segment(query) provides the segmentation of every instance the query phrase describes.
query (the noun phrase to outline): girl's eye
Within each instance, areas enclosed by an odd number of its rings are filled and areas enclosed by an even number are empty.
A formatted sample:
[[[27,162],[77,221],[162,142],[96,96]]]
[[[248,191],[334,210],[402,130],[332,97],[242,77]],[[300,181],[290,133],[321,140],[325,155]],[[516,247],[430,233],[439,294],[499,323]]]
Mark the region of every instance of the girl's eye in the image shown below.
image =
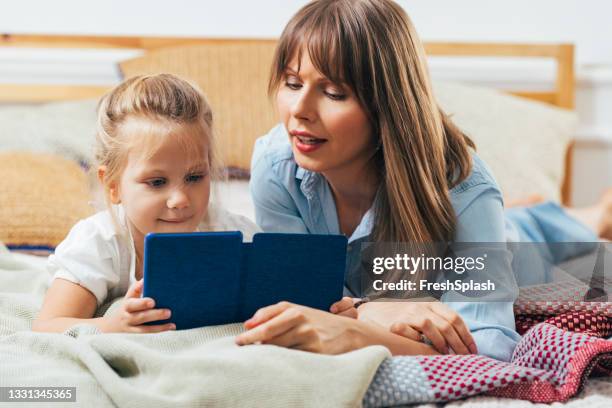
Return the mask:
[[[186,182],[189,183],[196,183],[200,181],[204,178],[205,175],[203,174],[191,174],[193,175],[188,175],[186,178]]]
[[[292,90],[297,90],[301,88],[301,84],[294,82],[286,81],[285,83],[286,87],[287,87]]]
[[[152,179],[147,181],[147,184],[151,187],[155,188],[159,188],[165,185],[166,184],[166,180],[163,178],[155,178],[157,179]]]

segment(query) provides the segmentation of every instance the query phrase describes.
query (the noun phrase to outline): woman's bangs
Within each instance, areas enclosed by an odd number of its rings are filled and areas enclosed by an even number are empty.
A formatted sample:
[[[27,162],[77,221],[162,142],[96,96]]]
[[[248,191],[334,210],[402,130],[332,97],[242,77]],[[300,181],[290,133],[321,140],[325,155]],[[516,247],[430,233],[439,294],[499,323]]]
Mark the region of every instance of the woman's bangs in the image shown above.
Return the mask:
[[[308,53],[312,63],[316,70],[335,84],[345,84],[354,89],[353,77],[350,67],[354,65],[350,59],[350,53],[353,47],[342,35],[340,28],[339,18],[333,11],[326,13],[306,15],[291,28],[288,32],[284,33],[278,47],[269,88],[270,93],[276,90],[281,82],[285,71],[293,60],[297,60],[299,72],[304,50]]]
[[[335,28],[330,22],[332,19],[330,15],[321,25],[315,25],[312,30],[306,38],[305,46],[302,49],[306,48],[313,64],[317,71],[336,84],[346,84],[353,87],[347,79],[352,77],[349,71],[351,64],[343,53],[352,48],[341,36],[337,24]]]

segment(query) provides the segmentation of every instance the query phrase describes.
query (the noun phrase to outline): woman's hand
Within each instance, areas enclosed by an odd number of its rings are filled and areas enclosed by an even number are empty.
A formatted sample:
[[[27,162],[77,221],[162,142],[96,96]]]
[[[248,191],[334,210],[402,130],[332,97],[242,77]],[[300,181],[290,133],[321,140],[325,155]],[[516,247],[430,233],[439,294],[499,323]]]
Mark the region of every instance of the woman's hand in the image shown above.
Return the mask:
[[[104,319],[102,326],[103,332],[153,333],[177,329],[173,323],[169,323],[157,325],[144,325],[144,323],[155,321],[168,319],[171,315],[170,309],[154,309],[155,303],[153,299],[149,298],[141,298],[143,287],[143,280],[141,279],[133,284],[129,289],[119,310]]]
[[[239,345],[245,345],[262,343],[326,354],[339,354],[359,348],[358,339],[358,329],[361,323],[356,320],[311,308],[286,302],[282,302],[259,309],[251,319],[247,320],[244,324],[247,331],[237,336],[235,341]],[[352,298],[345,298],[335,304],[340,311],[341,305],[346,312],[349,299],[352,307]]]
[[[449,354],[449,347],[457,354],[464,354],[477,353],[477,349],[473,338],[463,320],[456,312],[441,302],[369,302],[359,307],[358,311],[360,320],[373,322],[383,326],[394,333],[416,341],[422,341],[422,335],[426,336],[431,342],[433,347],[441,354]]]
[[[359,298],[343,297],[341,300],[333,304],[330,308],[330,312],[339,315],[352,318],[357,318],[358,314],[357,310],[354,306],[355,303],[360,300]]]

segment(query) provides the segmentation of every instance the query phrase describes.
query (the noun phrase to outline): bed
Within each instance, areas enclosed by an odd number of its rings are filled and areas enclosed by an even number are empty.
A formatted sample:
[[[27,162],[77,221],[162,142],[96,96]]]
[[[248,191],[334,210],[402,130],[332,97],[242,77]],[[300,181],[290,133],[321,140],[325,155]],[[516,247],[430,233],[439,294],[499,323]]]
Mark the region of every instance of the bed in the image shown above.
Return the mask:
[[[531,332],[534,344],[558,337],[581,346],[567,351],[567,364],[586,358],[584,366],[563,371],[567,366],[545,367],[533,363],[537,348],[525,347],[519,357],[533,362],[518,370],[513,366],[495,366],[498,371],[508,374],[513,387],[480,377],[477,371],[463,381],[479,378],[488,388],[440,394],[425,370],[432,361],[390,360],[384,348],[371,348],[338,357],[317,356],[269,347],[257,353],[232,348],[227,336],[239,332],[239,327],[206,328],[170,335],[145,336],[99,335],[87,327],[76,327],[60,338],[28,332],[45,289],[46,281],[40,255],[53,249],[76,220],[104,207],[99,188],[86,170],[92,163],[93,124],[96,101],[110,87],[90,84],[0,84],[0,102],[10,105],[0,107],[0,166],[6,176],[0,183],[0,239],[9,247],[0,251],[0,337],[0,352],[5,368],[0,374],[0,386],[49,385],[80,387],[80,404],[127,406],[193,404],[232,405],[375,406],[448,401],[486,392],[490,395],[473,397],[449,405],[486,406],[500,403],[520,407],[529,402],[508,398],[520,396],[539,402],[565,401],[586,386],[582,393],[565,404],[571,406],[612,404],[612,385],[607,378],[584,380],[595,366],[604,373],[612,349],[604,340],[592,341],[544,330]],[[483,158],[490,163],[508,201],[535,194],[570,205],[572,133],[577,120],[571,110],[574,98],[573,45],[566,44],[478,44],[426,43],[426,51],[430,56],[548,58],[555,63],[554,89],[544,91],[515,90],[502,92],[478,86],[434,80],[434,89],[440,105],[475,141]],[[248,190],[248,171],[253,141],[276,123],[274,111],[265,93],[269,62],[275,45],[275,40],[77,36],[3,35],[0,46],[37,48],[138,49],[142,54],[117,63],[122,76],[169,71],[189,78],[202,86],[218,116],[218,132],[227,178],[217,183],[213,199],[231,211],[255,218]],[[175,381],[185,371],[204,373],[195,380]],[[247,359],[258,368],[258,375],[242,375],[250,369],[242,360]],[[466,363],[459,360],[439,360],[440,368]],[[48,364],[49,376],[39,376],[41,360]],[[400,372],[403,383],[393,383],[393,373]],[[424,385],[407,393],[409,382]],[[538,394],[538,387],[550,391],[546,398]],[[227,357],[226,365],[210,355]],[[441,382],[462,379],[436,377]]]

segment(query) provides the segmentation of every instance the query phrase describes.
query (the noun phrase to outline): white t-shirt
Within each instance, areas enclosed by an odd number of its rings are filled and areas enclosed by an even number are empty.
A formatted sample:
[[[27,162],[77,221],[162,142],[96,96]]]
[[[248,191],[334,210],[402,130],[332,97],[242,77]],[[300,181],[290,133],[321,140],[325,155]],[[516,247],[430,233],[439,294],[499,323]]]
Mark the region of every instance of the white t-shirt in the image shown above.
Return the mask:
[[[115,223],[109,210],[99,212],[77,223],[71,230],[68,235],[57,247],[54,254],[49,256],[47,263],[47,269],[52,276],[50,281],[61,278],[80,285],[94,294],[99,307],[106,300],[125,295],[130,285],[136,280],[135,269],[136,260],[134,243],[129,230],[125,213],[121,205],[112,206],[117,218]],[[253,236],[260,229],[246,217],[233,214],[209,205],[208,222],[202,221],[198,227],[198,231],[223,231],[238,230],[242,232],[245,241],[251,241]]]

